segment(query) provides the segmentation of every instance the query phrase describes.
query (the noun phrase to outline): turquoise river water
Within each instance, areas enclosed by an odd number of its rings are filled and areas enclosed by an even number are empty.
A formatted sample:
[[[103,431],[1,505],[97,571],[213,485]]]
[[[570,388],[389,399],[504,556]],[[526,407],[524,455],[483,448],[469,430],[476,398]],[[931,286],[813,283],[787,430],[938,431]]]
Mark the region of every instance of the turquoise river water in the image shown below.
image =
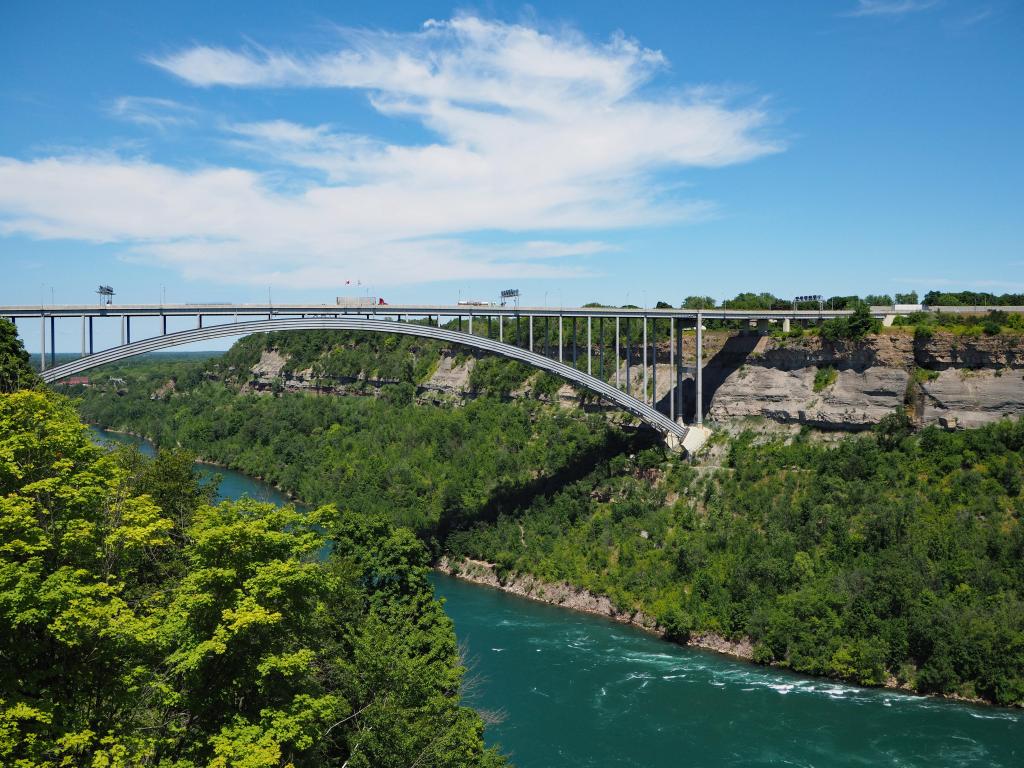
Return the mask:
[[[432,580],[468,653],[471,681],[466,700],[470,705],[502,715],[502,721],[488,727],[487,742],[500,745],[519,768],[729,766],[1024,766],[1024,712],[968,705],[794,675],[663,642],[639,630],[596,617],[552,607],[436,574]],[[282,504],[287,500],[274,488],[236,472],[198,463],[198,472],[221,473],[220,498],[233,499],[245,495]],[[96,430],[96,439],[148,444],[137,439]]]

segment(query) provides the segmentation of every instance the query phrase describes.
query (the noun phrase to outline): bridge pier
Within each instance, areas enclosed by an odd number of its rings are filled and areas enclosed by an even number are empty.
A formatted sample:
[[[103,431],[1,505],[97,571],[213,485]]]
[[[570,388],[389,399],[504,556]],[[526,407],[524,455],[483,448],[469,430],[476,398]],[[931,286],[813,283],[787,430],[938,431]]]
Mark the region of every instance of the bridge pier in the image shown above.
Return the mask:
[[[669,318],[669,340],[670,362],[669,374],[674,378],[670,378],[669,391],[669,406],[670,418],[675,422],[675,390],[672,383],[674,379],[676,362],[675,361],[675,319]]]
[[[55,316],[51,315],[50,318],[50,339],[51,343],[50,350],[50,357],[51,367],[56,367],[56,345],[55,322]]]
[[[587,318],[587,371],[588,375],[592,375],[592,319],[589,315]]]
[[[563,351],[564,347],[563,342],[563,320],[562,315],[558,315],[558,358],[559,362],[563,362]]]
[[[695,383],[696,394],[695,413],[695,423],[698,427],[702,427],[703,421],[702,382],[702,342],[703,320],[702,314],[698,311],[696,322],[696,360]]]
[[[657,399],[657,319],[655,319],[652,326],[653,336],[653,341],[651,353],[653,361],[651,375],[652,373],[651,404],[656,409]]]
[[[627,395],[631,395],[631,340],[631,318],[626,318],[626,374],[625,391]]]
[[[646,315],[642,319],[643,333],[643,352],[642,356],[643,372],[643,393],[642,400],[646,400],[648,389],[648,319]]]
[[[790,332],[791,326],[791,321],[789,317],[782,319],[782,331],[786,333]]]
[[[620,319],[617,315],[616,319],[615,332],[615,385],[617,389],[620,388],[620,351]]]
[[[46,319],[45,314],[41,314],[40,318],[41,322],[41,344],[40,367],[41,372],[46,370]]]

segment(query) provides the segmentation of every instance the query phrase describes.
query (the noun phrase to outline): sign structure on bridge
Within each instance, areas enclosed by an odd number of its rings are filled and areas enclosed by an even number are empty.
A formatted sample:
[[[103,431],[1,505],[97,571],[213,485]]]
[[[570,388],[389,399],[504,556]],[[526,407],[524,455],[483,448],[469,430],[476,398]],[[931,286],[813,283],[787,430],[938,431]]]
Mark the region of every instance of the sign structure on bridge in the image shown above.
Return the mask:
[[[820,309],[823,305],[823,296],[815,294],[816,295],[808,295],[796,296],[794,299],[794,309],[799,303],[813,302],[818,304]]]
[[[501,291],[500,295],[501,299],[501,306],[506,306],[507,300],[511,298],[514,299],[515,306],[518,307],[518,302],[520,294],[519,289],[506,289]]]

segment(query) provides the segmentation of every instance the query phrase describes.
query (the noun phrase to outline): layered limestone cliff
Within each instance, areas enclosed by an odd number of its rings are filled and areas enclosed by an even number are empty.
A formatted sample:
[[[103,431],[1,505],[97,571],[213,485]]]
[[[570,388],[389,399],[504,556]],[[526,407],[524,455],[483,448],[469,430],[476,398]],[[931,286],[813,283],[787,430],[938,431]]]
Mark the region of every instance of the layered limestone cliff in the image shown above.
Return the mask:
[[[916,339],[910,333],[894,331],[871,336],[860,342],[829,342],[816,335],[779,339],[765,334],[707,331],[704,346],[703,405],[709,421],[729,424],[754,416],[780,423],[806,425],[825,430],[862,431],[896,409],[905,408],[919,425],[937,424],[949,428],[969,428],[1009,416],[1024,415],[1024,336],[959,336],[940,332],[927,339]],[[325,381],[316,379],[311,369],[287,372],[287,359],[276,350],[265,350],[250,371],[245,387],[255,391],[305,391],[325,394],[373,396],[398,380],[369,377],[361,373]],[[417,385],[416,398],[422,402],[457,404],[476,395],[469,382],[477,358],[445,351],[429,375]],[[666,413],[675,377],[667,343],[661,342],[656,353],[650,348],[646,391]],[[605,367],[606,377],[639,397],[645,390],[641,352],[635,350],[628,372],[624,360]],[[689,420],[695,409],[694,360],[695,346],[692,332],[683,337],[682,414]],[[580,399],[568,384],[547,398],[567,407],[578,407]],[[533,397],[531,378],[510,393],[512,397]]]
[[[917,339],[906,333],[887,333],[870,337],[861,342],[829,342],[818,337],[780,340],[765,336],[755,340],[733,337],[706,363],[703,401],[710,418],[719,422],[757,415],[779,422],[805,424],[826,429],[854,430],[867,428],[895,409],[906,408],[920,425],[937,424],[948,427],[973,427],[1005,417],[1024,414],[1024,338],[1010,335],[963,337],[941,332],[928,339]]]

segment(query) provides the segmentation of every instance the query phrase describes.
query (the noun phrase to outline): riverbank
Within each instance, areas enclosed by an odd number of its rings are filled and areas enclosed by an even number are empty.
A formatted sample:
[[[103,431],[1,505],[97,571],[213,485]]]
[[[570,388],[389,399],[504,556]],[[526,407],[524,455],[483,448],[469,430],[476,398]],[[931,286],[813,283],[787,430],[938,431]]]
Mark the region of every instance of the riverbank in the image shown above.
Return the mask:
[[[495,564],[467,558],[455,563],[443,556],[435,565],[436,569],[445,574],[480,585],[488,586],[529,599],[572,610],[604,617],[620,623],[632,625],[671,643],[665,629],[658,624],[655,618],[641,611],[626,611],[616,607],[608,597],[595,594],[567,582],[550,583],[540,580],[529,574],[510,574],[504,578],[499,577]],[[753,662],[753,643],[748,637],[734,642],[714,632],[694,633],[684,645],[709,650],[748,662]]]
[[[443,556],[434,564],[435,570],[458,579],[557,607],[607,618],[620,623],[632,625],[667,642],[710,651],[755,665],[780,667],[776,664],[764,664],[754,661],[752,638],[745,637],[735,641],[713,632],[692,633],[685,643],[668,637],[665,628],[660,626],[654,618],[641,611],[629,611],[618,608],[607,596],[599,595],[566,582],[546,582],[528,574],[511,573],[503,577],[499,576],[496,564],[469,558],[454,562]],[[993,703],[978,697],[968,697],[957,694],[923,694],[900,682],[891,674],[884,684],[877,687],[920,696],[925,696],[959,702],[994,707]],[[872,687],[857,683],[863,687]]]

